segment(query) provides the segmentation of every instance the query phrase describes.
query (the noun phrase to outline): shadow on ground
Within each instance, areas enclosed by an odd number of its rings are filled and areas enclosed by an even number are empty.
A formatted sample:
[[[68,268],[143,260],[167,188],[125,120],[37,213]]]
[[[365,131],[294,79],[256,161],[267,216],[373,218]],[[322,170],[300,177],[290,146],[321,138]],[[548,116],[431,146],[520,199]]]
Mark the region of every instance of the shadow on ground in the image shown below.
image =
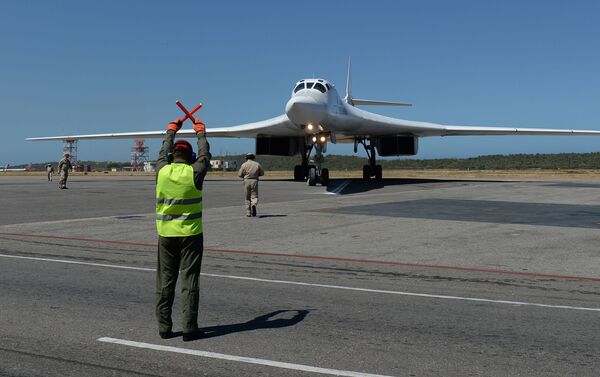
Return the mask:
[[[547,203],[531,203],[489,200],[469,200],[432,198],[350,206],[321,210],[327,212],[360,215],[410,218],[451,221],[478,222],[501,224],[511,224],[596,229],[600,228],[600,205],[565,204]]]
[[[407,185],[424,186],[443,184],[464,184],[488,182],[499,182],[496,180],[468,180],[446,179],[431,179],[409,178],[391,178],[379,180],[366,180],[358,178],[354,178],[350,179],[339,179],[331,180],[326,191],[342,195],[353,194],[371,191],[387,187]],[[340,186],[349,182],[343,189],[339,190]]]
[[[279,328],[293,326],[302,321],[308,314],[311,310],[279,310],[257,317],[247,322],[234,324],[206,327],[201,329],[205,334],[203,339],[223,336],[233,333],[263,329]],[[272,318],[286,312],[295,312],[296,314],[291,318]]]

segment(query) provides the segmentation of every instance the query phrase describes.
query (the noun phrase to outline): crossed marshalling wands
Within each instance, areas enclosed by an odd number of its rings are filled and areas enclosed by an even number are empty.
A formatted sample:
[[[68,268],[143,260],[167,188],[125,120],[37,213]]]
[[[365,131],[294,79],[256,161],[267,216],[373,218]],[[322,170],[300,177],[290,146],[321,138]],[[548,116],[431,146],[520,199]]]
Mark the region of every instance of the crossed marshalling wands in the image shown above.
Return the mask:
[[[179,108],[185,113],[185,117],[181,120],[182,123],[189,119],[193,121],[193,114],[200,109],[203,105],[202,103],[198,104],[192,111],[188,111],[184,106],[178,99],[176,103]]]

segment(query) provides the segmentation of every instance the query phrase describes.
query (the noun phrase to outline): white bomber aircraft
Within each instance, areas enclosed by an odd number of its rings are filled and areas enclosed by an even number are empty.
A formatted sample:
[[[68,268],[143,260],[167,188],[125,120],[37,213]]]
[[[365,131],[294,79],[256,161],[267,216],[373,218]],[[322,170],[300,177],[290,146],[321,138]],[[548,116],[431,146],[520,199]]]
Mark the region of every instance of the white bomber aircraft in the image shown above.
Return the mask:
[[[23,168],[12,168],[8,167],[11,165],[7,164],[3,167],[0,166],[0,172],[23,172],[30,171],[31,169],[31,167]]]
[[[364,147],[368,157],[368,164],[363,166],[363,179],[382,179],[382,167],[376,163],[376,151],[381,156],[408,156],[417,154],[419,137],[434,136],[499,135],[591,135],[600,136],[600,131],[586,130],[523,128],[466,126],[447,125],[392,118],[364,111],[354,106],[364,105],[411,106],[405,103],[378,101],[353,98],[351,94],[351,76],[349,63],[345,97],[342,99],[332,82],[322,79],[305,79],[298,81],[295,85],[290,99],[285,106],[285,114],[267,120],[229,127],[207,128],[207,137],[256,138],[256,155],[266,155],[301,156],[301,164],[294,167],[294,179],[299,181],[306,180],[309,185],[313,186],[319,183],[325,186],[329,183],[329,170],[322,167],[324,161],[323,154],[326,150],[327,143],[354,143],[355,154],[359,143]],[[126,138],[163,138],[166,131],[156,131],[27,138],[32,141]],[[182,130],[178,131],[178,136],[187,137],[195,137],[194,130]],[[308,163],[313,149],[315,150],[314,165]]]

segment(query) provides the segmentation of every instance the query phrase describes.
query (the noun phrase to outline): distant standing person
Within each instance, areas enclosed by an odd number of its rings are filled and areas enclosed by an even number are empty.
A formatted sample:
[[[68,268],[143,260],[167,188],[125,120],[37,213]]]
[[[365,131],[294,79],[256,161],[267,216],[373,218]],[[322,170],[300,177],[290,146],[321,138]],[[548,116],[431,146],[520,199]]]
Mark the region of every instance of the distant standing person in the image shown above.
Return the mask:
[[[62,189],[67,189],[66,184],[68,178],[69,172],[72,168],[72,165],[70,159],[70,154],[66,153],[63,159],[59,162],[58,169],[60,175],[59,188]]]
[[[252,217],[256,216],[256,209],[258,202],[258,183],[259,177],[264,175],[264,170],[258,162],[254,161],[255,157],[254,153],[247,153],[245,157],[247,161],[242,164],[238,174],[239,177],[243,179],[244,184],[246,215],[248,217]]]
[[[52,182],[53,178],[54,169],[53,168],[52,164],[47,164],[47,177],[49,182]]]

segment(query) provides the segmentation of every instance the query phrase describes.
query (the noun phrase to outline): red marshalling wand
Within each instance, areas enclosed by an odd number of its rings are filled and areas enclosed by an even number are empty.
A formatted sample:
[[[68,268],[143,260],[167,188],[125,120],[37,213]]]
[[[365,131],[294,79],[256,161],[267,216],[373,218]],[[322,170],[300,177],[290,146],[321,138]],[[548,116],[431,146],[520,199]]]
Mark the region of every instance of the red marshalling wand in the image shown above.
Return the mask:
[[[184,106],[178,99],[176,102],[176,103],[181,110],[186,114],[184,118],[183,117],[182,122],[185,122],[185,120],[190,119],[193,121],[192,117],[194,113],[200,109],[203,106],[202,103],[201,103],[195,107],[192,111],[188,111]]]

